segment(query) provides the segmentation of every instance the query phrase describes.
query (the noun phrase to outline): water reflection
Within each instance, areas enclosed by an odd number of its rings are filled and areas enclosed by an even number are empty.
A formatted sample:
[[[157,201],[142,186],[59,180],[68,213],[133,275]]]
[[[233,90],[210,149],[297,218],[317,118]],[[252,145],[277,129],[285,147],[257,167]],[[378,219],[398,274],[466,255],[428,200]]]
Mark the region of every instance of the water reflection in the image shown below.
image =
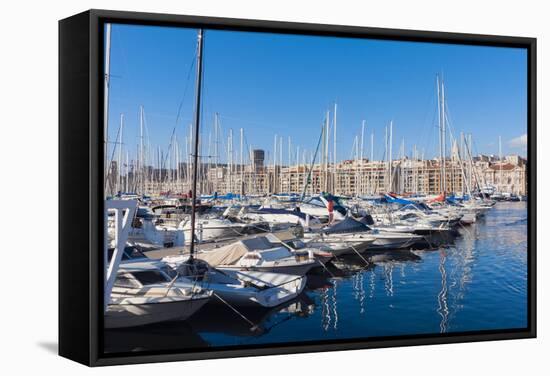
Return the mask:
[[[444,333],[447,332],[447,324],[449,312],[449,309],[447,305],[447,273],[445,267],[446,258],[446,254],[445,250],[441,250],[440,255],[439,271],[441,276],[441,289],[437,297],[438,303],[437,313],[441,316],[440,329],[440,333]]]
[[[386,295],[390,297],[393,297],[393,263],[389,262],[391,263],[385,263],[383,267],[384,269],[384,275],[385,281],[384,288],[385,286]]]
[[[358,301],[360,309],[360,314],[363,314],[365,311],[365,302],[366,296],[364,282],[365,273],[357,273],[357,274],[353,276],[353,283],[354,297],[356,301]]]

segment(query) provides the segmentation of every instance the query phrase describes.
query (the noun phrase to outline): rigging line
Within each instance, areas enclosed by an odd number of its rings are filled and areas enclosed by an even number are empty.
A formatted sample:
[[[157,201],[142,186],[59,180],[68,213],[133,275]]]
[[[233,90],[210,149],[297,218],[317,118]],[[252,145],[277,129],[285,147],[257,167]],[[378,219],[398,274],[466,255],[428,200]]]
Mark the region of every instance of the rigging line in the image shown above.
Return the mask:
[[[197,55],[197,51],[196,49],[189,69],[183,94],[182,99],[179,105],[175,122],[170,139],[170,141],[166,155],[161,164],[161,168],[164,168],[165,164],[170,153],[171,148],[173,147],[173,143],[174,137],[177,127],[181,114],[182,109],[187,93],[191,76]]]
[[[104,183],[104,188],[108,187],[107,186],[107,181],[109,181],[109,186],[112,190],[112,183],[110,178],[111,172],[110,174],[111,168],[111,164],[114,159],[114,156],[117,146],[119,143],[118,141],[121,129],[120,125],[117,130],[116,139],[117,140],[114,144],[111,156],[112,157],[108,159],[107,169],[108,168],[107,178]],[[118,169],[120,169],[120,166],[117,166]]]
[[[418,146],[425,146],[428,151],[431,144],[431,140],[430,136],[431,136],[435,119],[436,108],[435,103],[435,93],[433,89],[430,84],[430,90],[431,94],[428,101],[428,106],[425,113],[424,118],[422,129],[419,140],[426,140],[426,144],[422,145],[419,142]],[[432,118],[431,122],[428,121],[429,117],[431,112]]]
[[[111,26],[111,36],[115,38],[119,45],[122,58],[121,60],[122,62],[123,69],[122,69],[125,74],[129,71],[128,67],[128,63],[127,52],[123,43],[121,37],[119,33],[115,33],[113,32],[114,28],[112,23]],[[124,76],[119,76],[120,79]],[[108,76],[113,77],[111,74]],[[112,46],[112,41],[111,44]]]

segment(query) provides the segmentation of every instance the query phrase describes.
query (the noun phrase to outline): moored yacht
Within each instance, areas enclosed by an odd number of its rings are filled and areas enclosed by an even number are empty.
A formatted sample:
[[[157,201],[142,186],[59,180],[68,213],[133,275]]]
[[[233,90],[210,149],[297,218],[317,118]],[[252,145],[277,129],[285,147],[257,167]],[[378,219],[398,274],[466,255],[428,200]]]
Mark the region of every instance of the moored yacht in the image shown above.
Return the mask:
[[[169,276],[155,265],[148,262],[133,262],[131,263],[121,263],[112,289],[111,296],[104,315],[104,328],[113,328],[132,327],[167,321],[184,320],[190,317],[209,301],[213,291],[203,289],[197,286],[190,286],[186,284],[182,284]]]

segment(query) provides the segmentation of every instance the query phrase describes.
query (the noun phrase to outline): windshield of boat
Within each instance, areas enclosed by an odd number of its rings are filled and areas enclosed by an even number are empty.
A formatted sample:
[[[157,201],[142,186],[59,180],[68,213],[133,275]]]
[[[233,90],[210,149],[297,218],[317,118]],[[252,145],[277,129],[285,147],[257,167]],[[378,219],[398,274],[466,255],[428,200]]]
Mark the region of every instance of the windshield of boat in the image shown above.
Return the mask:
[[[425,212],[431,212],[430,206],[429,208],[425,203],[420,202],[415,204],[417,208],[418,208]]]
[[[261,254],[261,258],[265,261],[275,261],[292,256],[292,254],[287,248],[283,247],[275,247],[277,248],[273,248],[265,250],[257,251],[257,252]]]
[[[117,276],[116,281],[115,279],[114,287],[125,288],[137,288],[140,286],[132,279],[131,275],[119,273]]]
[[[142,271],[131,272],[132,274],[143,286],[169,282],[168,276],[160,271],[154,270],[146,270]]]
[[[312,205],[322,207],[323,207],[324,209],[325,205],[319,198],[311,198],[311,199],[307,201],[307,203]]]
[[[161,267],[161,270],[172,279],[176,277],[178,273],[177,272],[175,269],[168,265],[165,265]]]

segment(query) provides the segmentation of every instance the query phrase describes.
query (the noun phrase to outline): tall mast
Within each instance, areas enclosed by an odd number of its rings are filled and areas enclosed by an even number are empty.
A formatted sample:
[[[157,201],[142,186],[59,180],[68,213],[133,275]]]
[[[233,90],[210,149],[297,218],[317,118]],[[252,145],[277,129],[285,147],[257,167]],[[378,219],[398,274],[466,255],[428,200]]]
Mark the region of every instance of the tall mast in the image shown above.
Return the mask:
[[[277,136],[275,133],[274,139],[273,158],[273,180],[272,193],[275,193],[276,191],[276,171],[277,151]]]
[[[287,172],[288,178],[288,193],[292,192],[291,191],[291,152],[292,154],[291,145],[291,138],[292,137],[288,136],[288,169],[287,167],[288,174]]]
[[[107,22],[106,27],[106,36],[105,55],[104,88],[104,156],[104,190],[107,186],[107,178],[108,170],[111,166],[108,166],[108,125],[109,103],[110,70],[111,39],[111,24]]]
[[[233,192],[233,163],[234,165],[233,156],[233,129],[231,128],[229,129],[228,144],[228,151],[229,173],[229,190],[232,194]]]
[[[413,185],[412,189],[413,193],[417,194],[418,192],[418,164],[417,166],[418,155],[416,143],[413,147],[413,166]]]
[[[360,142],[357,135],[355,137],[356,150],[355,148],[355,172],[354,176],[355,190],[355,194],[356,198],[359,194],[358,176],[358,168],[357,168],[359,161],[359,156],[360,150],[359,152],[360,147],[359,144]],[[347,192],[345,193],[349,193],[351,192]]]
[[[282,192],[282,175],[283,157],[283,138],[282,135],[279,139],[279,163],[281,174],[281,175],[279,178],[279,192]]]
[[[388,187],[389,185],[389,181],[388,176],[389,178],[389,166],[390,168],[388,161],[389,161],[388,144],[388,126],[385,127],[384,142],[385,148],[384,152],[386,159],[386,191],[389,191]]]
[[[375,130],[371,131],[371,135],[370,160],[372,163],[374,160],[374,131]],[[372,169],[369,174],[369,193],[372,194],[374,193],[374,188],[372,180],[373,178],[373,174]]]
[[[441,110],[442,124],[441,122],[442,130],[442,148],[443,158],[442,162],[443,174],[443,191],[446,195],[447,188],[446,161],[446,117],[445,110],[446,112],[445,100],[445,96],[444,83],[442,79],[441,84]]]
[[[241,196],[244,195],[244,168],[243,149],[243,140],[244,136],[243,131],[244,133],[243,128],[240,128],[240,186],[241,184],[240,192]]]
[[[389,134],[389,191],[392,191],[392,182],[393,178],[392,171],[392,161],[393,155],[392,151],[393,139],[393,121],[394,120],[390,121]]]
[[[195,121],[193,164],[192,199],[191,222],[191,229],[190,233],[192,237],[190,244],[190,261],[192,261],[194,256],[195,232],[196,203],[197,195],[196,189],[197,187],[197,173],[198,161],[199,131],[200,127],[201,101],[202,71],[202,60],[203,38],[203,29],[198,29],[197,63],[195,105],[194,123]]]
[[[218,144],[219,146],[218,133],[218,114],[216,111],[215,116],[214,129],[215,139],[214,146],[215,152],[214,150],[215,156],[215,171],[216,169],[215,178],[215,187],[214,189],[216,193],[218,190],[218,174],[219,154]]]
[[[374,161],[374,131],[375,130],[371,131],[371,139],[370,156],[370,160],[371,162]]]
[[[174,157],[175,163],[174,163],[176,171],[176,187],[175,189],[177,193],[180,185],[180,148],[176,134],[174,134],[174,152],[175,150]]]
[[[361,142],[360,151],[360,159],[359,163],[360,167],[360,174],[359,172],[360,180],[360,194],[363,195],[363,164],[364,144],[364,140],[365,124],[365,120],[362,121],[361,134],[361,139],[360,144]]]
[[[118,181],[118,190],[120,191],[124,190],[122,188],[123,177],[122,172],[122,145],[123,129],[124,115],[120,113],[120,134],[118,142],[118,149],[119,147],[118,154],[118,161],[117,166],[119,178]]]
[[[129,152],[127,149],[126,155],[126,159],[125,178],[125,192],[128,192],[129,190]]]
[[[162,180],[161,182],[162,176],[162,170],[161,153],[160,146],[158,146],[157,149],[157,158],[158,178],[158,191],[160,192],[162,189]],[[186,150],[187,148],[187,142],[186,144]]]
[[[325,153],[324,157],[325,163],[325,181],[324,192],[328,192],[329,188],[329,184],[328,180],[329,176],[328,172],[329,156],[329,141],[330,119],[330,114],[329,110],[327,110],[326,121],[326,129],[325,136],[326,134],[325,143]]]
[[[140,186],[141,194],[144,194],[143,185],[143,132],[143,106],[140,105],[140,143],[139,168]]]
[[[192,185],[192,152],[193,132],[193,128],[191,122],[189,125],[189,131],[187,151],[187,156],[188,164],[187,162],[188,174],[187,172],[189,187],[190,191],[192,189],[191,185]]]
[[[437,104],[438,112],[439,146],[439,152],[440,174],[440,191],[443,191],[443,166],[442,168],[443,160],[442,137],[442,128],[441,115],[442,111],[441,106],[441,97],[440,86],[439,75],[436,76],[437,90]]]
[[[296,191],[297,193],[300,189],[300,180],[301,182],[300,175],[300,149],[299,145],[297,145],[296,150],[296,155],[295,159],[294,164],[296,167]]]
[[[334,110],[333,121],[334,125],[333,156],[333,185],[332,190],[333,188],[334,193],[336,193],[336,175],[337,169],[336,171],[337,155],[337,103],[335,103],[334,106]]]
[[[212,194],[211,186],[209,178],[210,173],[212,166],[212,156],[211,152],[212,144],[212,132],[210,131],[208,135],[208,151],[207,156],[208,154],[208,161],[207,168],[204,175],[206,175],[208,179],[205,179],[205,183],[208,191],[208,194]]]
[[[502,148],[501,141],[501,137],[499,134],[499,187],[499,192],[502,192]]]
[[[401,161],[399,169],[399,176],[400,174],[399,185],[400,185],[399,189],[401,193],[405,192],[405,178],[404,169],[403,167],[405,163],[405,137],[401,137]]]

